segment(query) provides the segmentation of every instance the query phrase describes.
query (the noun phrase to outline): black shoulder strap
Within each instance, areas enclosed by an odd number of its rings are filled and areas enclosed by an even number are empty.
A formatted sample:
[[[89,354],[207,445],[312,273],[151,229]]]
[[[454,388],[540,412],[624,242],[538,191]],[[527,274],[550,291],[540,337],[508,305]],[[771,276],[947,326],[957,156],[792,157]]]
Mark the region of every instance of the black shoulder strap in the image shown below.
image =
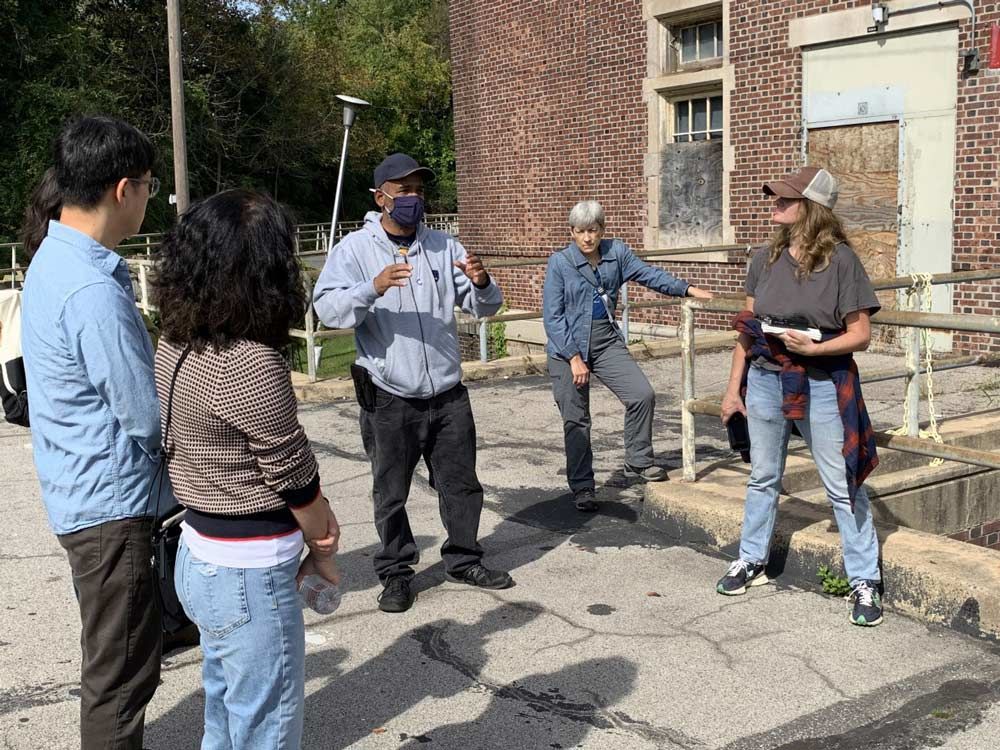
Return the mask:
[[[178,359],[173,373],[171,379],[168,391],[168,401],[166,418],[162,438],[162,448],[163,460],[166,461],[167,455],[167,441],[172,419],[172,408],[175,385],[181,368],[184,362],[193,349],[189,343],[182,352]]]
[[[168,452],[167,439],[172,419],[172,408],[175,385],[182,365],[191,352],[191,347],[189,343],[182,352],[178,359],[171,377],[168,392],[167,412],[161,440],[161,457],[148,491],[146,504],[143,515],[146,518],[149,514],[155,487],[156,503],[153,515],[157,514],[165,476],[168,459]],[[153,535],[157,532],[156,523],[154,523]]]

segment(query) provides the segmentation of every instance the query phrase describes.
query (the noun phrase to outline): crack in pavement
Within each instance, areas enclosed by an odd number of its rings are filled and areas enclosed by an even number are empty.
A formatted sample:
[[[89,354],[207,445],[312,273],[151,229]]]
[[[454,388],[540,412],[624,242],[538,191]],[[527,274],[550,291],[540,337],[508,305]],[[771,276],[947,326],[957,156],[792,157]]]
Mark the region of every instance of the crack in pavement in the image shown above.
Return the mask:
[[[809,671],[819,678],[828,689],[835,693],[843,700],[850,700],[854,697],[845,692],[840,688],[826,675],[816,666],[814,660],[808,657],[782,651],[781,655],[799,662]]]
[[[937,747],[947,738],[960,732],[965,732],[981,723],[987,710],[1000,700],[1000,679],[991,683],[969,679],[958,679],[945,682],[936,691],[915,698],[888,715],[859,727],[850,729],[840,734],[797,740],[781,745],[773,750],[854,750],[860,747],[877,747],[881,750],[909,750],[913,748]]]
[[[858,697],[836,702],[808,714],[801,715],[771,729],[731,741],[719,750],[855,750],[864,746],[881,750],[918,750],[942,745],[949,737],[968,730],[981,723],[990,709],[1000,703],[1000,666],[977,658],[945,665],[877,687]]]
[[[79,682],[70,683],[57,683],[49,685],[24,686],[5,689],[0,695],[0,716],[21,710],[67,702],[75,699],[68,694],[68,690],[79,686]]]
[[[426,658],[450,667],[472,681],[478,686],[496,697],[525,704],[535,712],[555,715],[570,721],[587,724],[596,728],[605,730],[618,729],[648,741],[659,743],[670,742],[674,747],[687,748],[703,747],[703,743],[678,731],[637,720],[623,712],[608,708],[598,694],[589,691],[585,692],[592,702],[578,702],[567,699],[558,692],[538,693],[519,685],[516,681],[506,685],[486,678],[454,652],[445,637],[444,628],[426,625],[414,630],[410,635],[420,646],[421,652]]]

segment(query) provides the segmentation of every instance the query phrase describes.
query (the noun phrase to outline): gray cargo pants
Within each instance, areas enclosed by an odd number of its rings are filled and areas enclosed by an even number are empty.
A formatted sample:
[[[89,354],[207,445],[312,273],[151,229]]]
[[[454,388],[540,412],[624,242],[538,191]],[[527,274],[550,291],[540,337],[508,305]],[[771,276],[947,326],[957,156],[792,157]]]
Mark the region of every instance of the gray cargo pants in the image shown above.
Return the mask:
[[[655,402],[655,394],[649,382],[630,354],[621,338],[608,321],[600,320],[593,322],[591,332],[589,366],[592,376],[596,376],[626,407],[624,426],[625,462],[636,468],[645,468],[653,465],[652,425]],[[591,445],[591,420],[589,408],[589,384],[579,388],[574,385],[570,366],[567,361],[549,356],[547,361],[555,400],[563,419],[567,477],[571,492],[594,488],[593,455]]]

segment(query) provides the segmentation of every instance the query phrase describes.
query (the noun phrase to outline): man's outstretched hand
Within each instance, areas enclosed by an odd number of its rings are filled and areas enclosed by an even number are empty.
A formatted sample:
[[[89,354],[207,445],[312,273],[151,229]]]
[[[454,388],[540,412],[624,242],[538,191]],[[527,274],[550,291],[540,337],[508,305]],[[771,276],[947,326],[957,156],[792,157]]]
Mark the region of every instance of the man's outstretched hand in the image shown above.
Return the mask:
[[[459,261],[454,262],[454,266],[462,271],[472,282],[476,286],[480,288],[485,288],[490,282],[490,278],[481,261],[476,254],[469,252],[464,263]]]

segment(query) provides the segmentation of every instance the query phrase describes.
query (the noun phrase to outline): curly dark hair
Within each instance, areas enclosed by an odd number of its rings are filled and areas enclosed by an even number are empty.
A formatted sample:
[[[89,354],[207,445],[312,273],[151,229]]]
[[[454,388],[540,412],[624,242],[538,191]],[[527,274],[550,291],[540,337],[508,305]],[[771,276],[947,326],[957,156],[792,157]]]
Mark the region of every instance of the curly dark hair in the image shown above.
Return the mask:
[[[63,201],[61,192],[58,185],[54,168],[49,168],[42,176],[33,191],[25,211],[20,234],[26,255],[30,260],[47,235],[49,220],[58,220],[61,213]]]
[[[268,195],[242,190],[229,190],[193,204],[164,239],[157,270],[152,281],[155,302],[161,314],[161,335],[174,344],[191,345],[198,352],[209,346],[222,349],[235,340],[252,340],[283,351],[290,343],[289,328],[303,317],[307,302],[301,270],[294,253],[294,225],[289,213]]]

